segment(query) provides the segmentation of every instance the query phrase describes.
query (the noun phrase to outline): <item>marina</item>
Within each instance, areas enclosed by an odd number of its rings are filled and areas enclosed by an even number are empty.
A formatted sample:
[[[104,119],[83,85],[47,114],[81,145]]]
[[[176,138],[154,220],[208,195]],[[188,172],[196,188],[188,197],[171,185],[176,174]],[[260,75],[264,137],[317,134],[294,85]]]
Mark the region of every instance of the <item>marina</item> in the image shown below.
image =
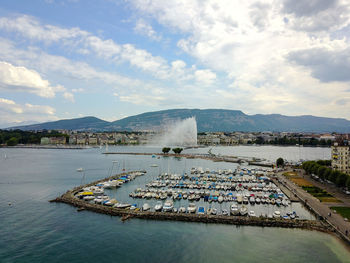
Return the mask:
[[[79,186],[57,198],[50,201],[67,203],[82,209],[127,218],[135,218],[213,223],[245,225],[305,228],[328,232],[332,229],[326,224],[313,218],[311,220],[293,210],[289,199],[272,181],[269,176],[273,175],[273,171],[262,168],[239,168],[235,170],[227,169],[213,170],[193,167],[188,174],[175,174],[161,173],[153,180],[146,183],[145,188],[137,188],[128,195],[133,199],[140,199],[144,201],[138,204],[133,202],[129,203],[124,200],[117,201],[115,198],[111,198],[111,194],[124,184],[131,182],[140,176],[147,176],[146,170],[119,174],[85,185]]]

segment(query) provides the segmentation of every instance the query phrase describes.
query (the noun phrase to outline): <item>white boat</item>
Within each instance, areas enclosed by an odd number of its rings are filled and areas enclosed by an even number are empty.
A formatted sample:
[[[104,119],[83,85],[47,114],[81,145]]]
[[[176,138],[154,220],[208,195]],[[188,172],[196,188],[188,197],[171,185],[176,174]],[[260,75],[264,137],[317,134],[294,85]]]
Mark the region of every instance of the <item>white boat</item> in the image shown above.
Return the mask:
[[[131,207],[131,204],[123,203],[118,203],[113,206],[115,208],[119,208],[123,209],[126,208]]]
[[[243,216],[247,215],[248,211],[248,208],[247,207],[243,205],[239,210],[240,215]]]
[[[184,207],[180,207],[178,211],[180,213],[186,213],[186,208]]]
[[[248,204],[249,200],[248,197],[244,196],[243,198],[243,202],[244,204]]]
[[[255,201],[257,203],[255,204],[260,204],[261,200],[258,196]]]
[[[248,215],[250,216],[248,217],[256,217],[256,216],[255,212],[251,210],[251,212],[250,210]]]
[[[229,215],[228,211],[225,209],[222,210],[222,215],[226,215],[225,216]]]
[[[150,205],[148,203],[144,203],[142,207],[142,211],[146,211],[150,210]]]
[[[112,199],[103,204],[106,206],[112,206],[117,203],[119,202],[115,199]]]
[[[237,195],[237,201],[240,205],[242,203],[243,199],[242,195],[238,194]]]
[[[158,167],[158,165],[156,164],[152,164],[151,167]]]
[[[164,203],[163,210],[165,212],[169,212],[173,211],[173,202],[172,200],[168,200]]]
[[[222,197],[221,194],[218,198],[218,202],[221,203],[224,201],[223,195]]]
[[[195,213],[196,209],[196,207],[195,203],[189,203],[189,206],[187,208],[187,212],[190,213]]]
[[[275,218],[280,218],[281,216],[280,211],[274,211],[273,216]]]
[[[130,210],[135,210],[137,207],[137,205],[135,204],[131,206],[130,205]]]
[[[238,215],[239,213],[240,212],[238,207],[237,204],[236,205],[235,203],[231,205],[230,210],[231,215]]]
[[[79,172],[83,172],[83,168],[79,167],[81,168],[77,168],[76,171]],[[6,156],[5,154],[5,158],[6,160]]]
[[[94,201],[95,204],[102,204],[103,201],[105,201],[101,198],[95,198]]]
[[[157,212],[162,210],[163,206],[162,202],[159,201],[159,203],[158,201],[154,208],[155,212],[156,210]]]
[[[104,194],[104,190],[99,188],[95,188],[97,189],[92,190],[93,194],[97,196],[103,194]]]
[[[212,208],[211,210],[211,214],[214,215],[218,214],[217,213],[217,209],[216,208]]]
[[[93,196],[85,196],[84,195],[83,200],[88,201],[94,200],[96,198]]]

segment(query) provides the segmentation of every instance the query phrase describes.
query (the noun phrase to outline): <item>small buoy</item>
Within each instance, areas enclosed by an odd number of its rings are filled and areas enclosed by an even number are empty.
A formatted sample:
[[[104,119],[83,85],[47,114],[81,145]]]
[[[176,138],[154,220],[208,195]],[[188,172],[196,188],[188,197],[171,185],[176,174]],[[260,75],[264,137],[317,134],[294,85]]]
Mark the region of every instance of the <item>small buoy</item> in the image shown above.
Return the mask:
[[[11,203],[8,203],[9,206],[11,206]]]

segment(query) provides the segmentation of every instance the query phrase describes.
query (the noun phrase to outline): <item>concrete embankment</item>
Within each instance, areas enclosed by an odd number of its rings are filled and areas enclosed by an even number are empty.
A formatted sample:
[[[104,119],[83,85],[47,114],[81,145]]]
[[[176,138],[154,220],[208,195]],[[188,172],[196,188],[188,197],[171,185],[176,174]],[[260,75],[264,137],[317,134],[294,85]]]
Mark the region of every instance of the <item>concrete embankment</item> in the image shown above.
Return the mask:
[[[190,222],[212,223],[221,224],[244,225],[267,227],[297,228],[304,229],[315,230],[325,232],[331,232],[332,229],[328,225],[321,221],[309,220],[296,220],[272,219],[256,217],[228,216],[218,215],[204,215],[181,213],[138,211],[122,209],[104,206],[102,205],[89,203],[79,199],[74,196],[83,187],[78,187],[69,191],[59,197],[49,202],[65,203],[76,207],[80,210],[84,210],[115,216],[119,216],[123,218],[136,218],[154,220],[166,220]],[[95,184],[96,182],[89,184],[90,185]]]

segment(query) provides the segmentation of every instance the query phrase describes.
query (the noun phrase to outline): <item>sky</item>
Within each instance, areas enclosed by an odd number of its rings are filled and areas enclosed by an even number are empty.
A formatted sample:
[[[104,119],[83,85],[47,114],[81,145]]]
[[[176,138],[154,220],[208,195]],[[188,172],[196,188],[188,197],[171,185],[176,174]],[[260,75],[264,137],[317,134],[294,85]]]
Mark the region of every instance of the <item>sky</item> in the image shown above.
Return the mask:
[[[110,121],[145,112],[176,108],[218,108],[240,110],[247,114],[257,114],[312,115],[350,119],[350,0],[269,0],[263,1],[215,0],[104,0],[12,0],[0,2],[0,127],[6,127],[10,125],[91,116]]]

